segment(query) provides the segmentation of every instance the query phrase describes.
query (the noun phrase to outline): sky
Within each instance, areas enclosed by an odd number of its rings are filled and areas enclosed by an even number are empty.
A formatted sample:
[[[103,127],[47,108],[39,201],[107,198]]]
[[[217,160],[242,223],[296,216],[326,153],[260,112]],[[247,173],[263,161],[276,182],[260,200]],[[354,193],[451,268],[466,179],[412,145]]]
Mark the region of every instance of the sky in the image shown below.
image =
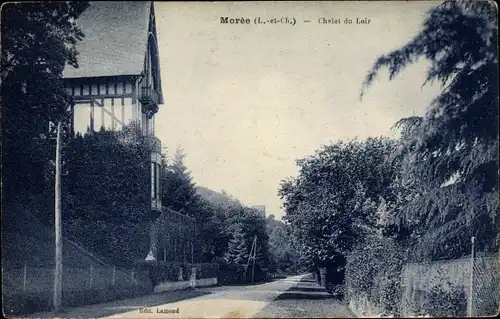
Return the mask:
[[[266,205],[266,213],[281,218],[284,214],[278,192],[280,181],[298,174],[295,160],[312,154],[323,145],[343,140],[373,136],[391,136],[391,126],[401,118],[414,115],[423,115],[428,105],[441,89],[436,85],[423,86],[428,62],[423,60],[405,69],[396,79],[389,81],[387,72],[383,71],[361,101],[361,86],[366,74],[378,57],[404,45],[421,29],[427,11],[440,2],[416,1],[412,2],[209,2],[156,2],[155,7],[163,93],[165,101],[155,119],[156,134],[171,156],[180,145],[186,154],[185,162],[196,184],[218,191],[225,190],[246,205]],[[220,17],[262,19],[286,17],[297,20],[295,25],[220,24]],[[318,24],[319,17],[330,19],[353,19],[353,24]],[[356,24],[356,19],[370,18],[370,24]]]

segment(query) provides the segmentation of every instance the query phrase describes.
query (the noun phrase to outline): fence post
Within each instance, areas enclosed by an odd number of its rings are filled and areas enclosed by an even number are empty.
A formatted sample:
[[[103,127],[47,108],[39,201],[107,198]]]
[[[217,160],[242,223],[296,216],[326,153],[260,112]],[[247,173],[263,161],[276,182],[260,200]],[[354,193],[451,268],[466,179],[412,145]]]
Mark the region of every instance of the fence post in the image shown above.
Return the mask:
[[[194,288],[196,287],[196,268],[194,265],[191,269],[190,284],[191,287]]]
[[[116,266],[113,266],[112,273],[112,286],[115,286],[116,268]]]
[[[27,279],[27,265],[25,261],[24,265],[23,274],[23,291],[27,290],[26,289]]]
[[[179,270],[178,281],[182,281],[184,280],[183,277],[183,272],[182,265]]]
[[[475,236],[471,237],[471,248],[470,269],[470,277],[469,290],[468,311],[468,317],[472,317],[473,315],[473,279],[475,251],[474,250]]]
[[[93,278],[93,265],[91,265],[90,268],[90,273],[89,284],[89,288],[92,288]]]

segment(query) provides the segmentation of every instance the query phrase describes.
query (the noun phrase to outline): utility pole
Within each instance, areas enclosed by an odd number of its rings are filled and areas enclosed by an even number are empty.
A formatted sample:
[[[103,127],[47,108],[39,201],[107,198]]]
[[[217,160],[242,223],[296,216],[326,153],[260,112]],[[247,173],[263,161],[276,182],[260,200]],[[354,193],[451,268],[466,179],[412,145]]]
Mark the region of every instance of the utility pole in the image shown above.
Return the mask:
[[[256,256],[257,240],[257,236],[254,237],[253,248],[253,257],[252,274],[252,285],[254,282],[254,276],[255,262]]]
[[[54,285],[53,305],[55,313],[59,311],[61,306],[62,288],[62,256],[61,225],[61,137],[62,123],[60,120],[57,125],[56,155],[55,166],[55,262]]]
[[[252,279],[251,281],[253,284],[254,280],[254,272],[256,255],[257,243],[257,236],[254,236],[254,238],[249,255],[248,256],[247,263],[245,266],[245,281],[247,278],[247,272],[250,262],[250,260],[253,260],[252,265]]]

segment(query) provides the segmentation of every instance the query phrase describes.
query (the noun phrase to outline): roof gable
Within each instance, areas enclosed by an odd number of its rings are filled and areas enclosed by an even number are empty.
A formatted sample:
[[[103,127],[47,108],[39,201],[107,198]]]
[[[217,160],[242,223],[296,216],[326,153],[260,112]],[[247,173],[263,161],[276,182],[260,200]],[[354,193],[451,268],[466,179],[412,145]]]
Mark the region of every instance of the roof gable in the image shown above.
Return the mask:
[[[139,75],[143,71],[144,63],[144,57],[147,51],[149,24],[152,2],[114,1],[105,1],[101,2],[91,2],[89,7],[76,21],[77,25],[81,28],[86,37],[75,46],[79,53],[78,58],[79,69],[67,65],[63,73],[63,78],[75,78],[124,75]]]
[[[159,92],[160,96],[160,104],[163,104],[163,98],[161,80],[161,73],[160,68],[159,53],[157,37],[156,28],[156,21],[154,9],[154,5],[151,6],[150,14],[148,32],[148,40],[150,41],[150,45],[152,50],[148,50],[148,52],[151,56],[152,67],[154,67],[155,71],[153,76],[155,77],[157,82],[157,86],[155,89]]]

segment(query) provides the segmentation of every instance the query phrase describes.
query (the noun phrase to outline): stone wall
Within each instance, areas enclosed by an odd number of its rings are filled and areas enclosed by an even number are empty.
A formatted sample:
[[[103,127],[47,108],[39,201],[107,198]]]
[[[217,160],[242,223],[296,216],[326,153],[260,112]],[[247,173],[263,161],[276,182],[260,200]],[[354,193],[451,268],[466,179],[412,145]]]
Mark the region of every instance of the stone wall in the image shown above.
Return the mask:
[[[154,287],[154,292],[157,293],[168,291],[183,290],[192,287],[202,287],[213,286],[218,284],[217,278],[208,278],[198,279],[194,281],[188,281],[168,282],[164,282],[159,284]]]

